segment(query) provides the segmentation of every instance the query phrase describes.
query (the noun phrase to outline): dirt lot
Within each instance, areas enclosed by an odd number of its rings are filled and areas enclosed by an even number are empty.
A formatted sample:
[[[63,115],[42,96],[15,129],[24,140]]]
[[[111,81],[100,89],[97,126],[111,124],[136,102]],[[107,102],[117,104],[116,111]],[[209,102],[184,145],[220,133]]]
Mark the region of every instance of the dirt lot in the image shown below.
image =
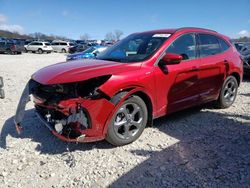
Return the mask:
[[[0,187],[130,187],[246,187],[250,187],[250,79],[245,79],[241,86],[235,103],[231,108],[223,110],[217,110],[210,107],[195,108],[174,114],[168,117],[161,118],[154,121],[154,127],[146,128],[142,136],[135,143],[122,147],[113,147],[104,141],[95,143],[83,144],[68,144],[57,139],[42,125],[36,117],[32,108],[32,103],[29,104],[23,124],[25,130],[19,137],[16,133],[13,122],[13,116],[21,93],[23,88],[33,72],[44,66],[65,60],[65,54],[26,54],[13,56],[0,54],[0,76],[4,77],[5,84],[6,98],[0,101],[0,128],[1,132],[0,149]]]

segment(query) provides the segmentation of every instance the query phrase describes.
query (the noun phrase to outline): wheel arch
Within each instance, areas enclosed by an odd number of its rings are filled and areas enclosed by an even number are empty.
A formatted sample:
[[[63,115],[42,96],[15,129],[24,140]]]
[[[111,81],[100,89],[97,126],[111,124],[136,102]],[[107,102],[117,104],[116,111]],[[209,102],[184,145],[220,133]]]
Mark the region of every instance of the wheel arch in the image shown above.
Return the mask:
[[[147,106],[148,114],[148,119],[147,126],[152,126],[153,122],[153,106],[152,102],[150,98],[145,92],[141,91],[138,91],[134,93],[131,95],[135,95],[139,97],[144,101],[146,106]]]
[[[241,82],[241,78],[239,73],[235,72],[234,72],[230,74],[230,76],[234,76],[236,78],[238,85],[239,86]]]

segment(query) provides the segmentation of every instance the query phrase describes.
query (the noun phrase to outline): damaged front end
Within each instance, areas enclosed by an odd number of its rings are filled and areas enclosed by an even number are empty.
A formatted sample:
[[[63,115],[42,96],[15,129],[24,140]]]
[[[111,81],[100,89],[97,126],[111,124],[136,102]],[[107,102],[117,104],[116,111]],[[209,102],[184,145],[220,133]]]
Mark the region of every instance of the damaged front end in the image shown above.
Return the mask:
[[[36,112],[39,118],[52,132],[56,136],[65,141],[80,142],[86,142],[100,140],[104,138],[103,129],[107,119],[114,108],[114,104],[110,102],[110,97],[97,88],[108,80],[112,76],[108,75],[106,76],[102,76],[83,81],[73,83],[57,84],[45,85],[31,79],[26,86],[23,92],[17,108],[15,119],[14,119],[17,131],[20,133],[22,129],[21,124],[20,124],[24,116],[26,103],[29,101],[31,94],[34,102]]]

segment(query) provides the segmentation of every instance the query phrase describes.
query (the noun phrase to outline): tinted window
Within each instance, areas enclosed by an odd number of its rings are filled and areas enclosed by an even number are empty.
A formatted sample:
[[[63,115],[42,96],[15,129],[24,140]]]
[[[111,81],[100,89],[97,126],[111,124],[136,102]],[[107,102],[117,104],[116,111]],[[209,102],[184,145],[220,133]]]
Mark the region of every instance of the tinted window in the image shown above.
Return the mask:
[[[212,35],[204,34],[199,34],[200,43],[199,48],[200,46],[200,56],[203,57],[204,57],[217,54],[222,52],[222,48],[221,50],[220,45],[218,39],[218,38]]]
[[[67,43],[60,43],[60,45],[67,45]]]
[[[196,58],[195,38],[194,34],[186,34],[178,38],[170,45],[166,51],[168,53],[174,53],[179,54],[183,56],[183,60],[192,59]]]
[[[219,42],[220,42],[220,46],[222,51],[226,51],[229,47],[230,48],[229,44],[222,39],[220,38],[218,38]]]

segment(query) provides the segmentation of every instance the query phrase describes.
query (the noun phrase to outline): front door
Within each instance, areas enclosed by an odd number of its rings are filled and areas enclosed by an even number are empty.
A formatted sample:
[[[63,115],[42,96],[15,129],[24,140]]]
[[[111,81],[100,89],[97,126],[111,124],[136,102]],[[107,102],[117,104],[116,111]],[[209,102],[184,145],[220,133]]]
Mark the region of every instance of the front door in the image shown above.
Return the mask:
[[[190,33],[179,36],[167,49],[165,53],[174,53],[182,55],[183,59],[179,64],[171,65],[167,65],[167,73],[163,73],[163,71],[158,67],[155,68],[156,87],[158,94],[157,100],[158,108],[163,111],[158,114],[163,115],[165,110],[165,113],[169,113],[192,106],[198,103],[199,97],[198,79],[199,73],[199,64],[200,60],[197,59],[195,34]]]

